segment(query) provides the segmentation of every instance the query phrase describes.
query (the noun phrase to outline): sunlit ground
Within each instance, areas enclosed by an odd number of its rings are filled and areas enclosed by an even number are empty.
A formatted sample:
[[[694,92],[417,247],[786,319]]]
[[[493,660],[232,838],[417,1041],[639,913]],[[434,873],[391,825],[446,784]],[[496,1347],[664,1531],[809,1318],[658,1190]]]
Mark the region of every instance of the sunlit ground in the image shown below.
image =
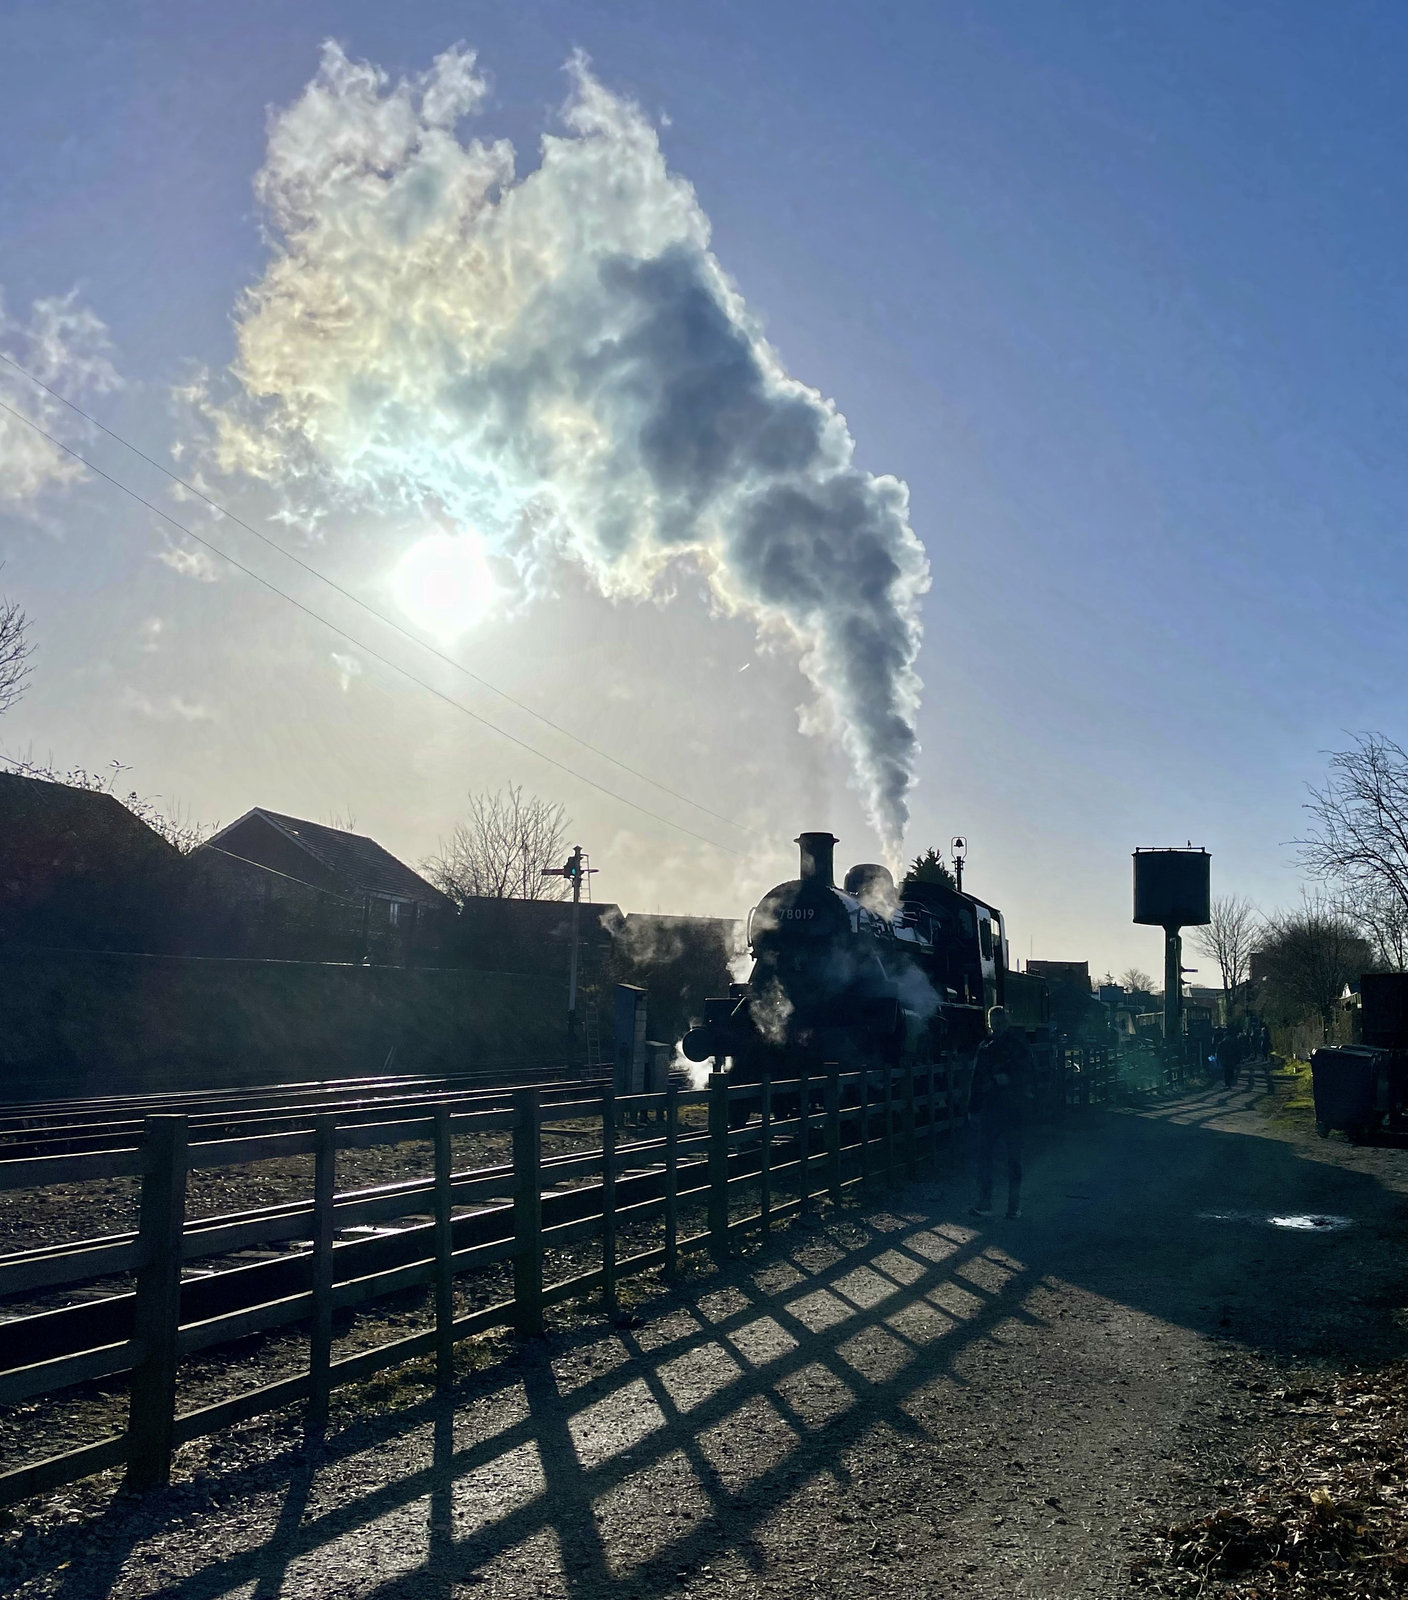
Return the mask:
[[[877,1426],[914,1430],[905,1408],[924,1384],[945,1381],[952,1358],[973,1337],[997,1335],[1010,1318],[1033,1321],[1021,1304],[1032,1285],[1022,1261],[958,1225],[915,1227],[900,1217],[840,1223],[823,1238],[803,1233],[795,1247],[666,1312],[641,1328],[612,1330],[551,1358],[537,1346],[503,1387],[350,1456],[342,1451],[294,1485],[269,1526],[248,1531],[256,1548],[162,1589],[172,1596],[312,1594],[355,1577],[357,1594],[417,1596],[430,1578],[543,1595],[646,1594],[679,1586],[677,1574],[722,1558],[726,1544],[758,1570],[763,1558],[748,1540],[768,1537],[797,1494],[847,1482],[852,1449]],[[406,1471],[406,1452],[419,1456],[419,1471]]]

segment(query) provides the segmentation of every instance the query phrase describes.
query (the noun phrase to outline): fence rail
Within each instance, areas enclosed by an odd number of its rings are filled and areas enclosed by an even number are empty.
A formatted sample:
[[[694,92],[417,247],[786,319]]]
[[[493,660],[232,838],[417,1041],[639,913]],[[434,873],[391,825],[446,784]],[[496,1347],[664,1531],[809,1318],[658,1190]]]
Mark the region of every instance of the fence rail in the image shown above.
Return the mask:
[[[722,1259],[739,1236],[767,1232],[782,1218],[866,1184],[901,1182],[936,1164],[966,1097],[967,1067],[946,1062],[738,1085],[715,1073],[706,1089],[619,1097],[609,1085],[551,1104],[537,1087],[518,1088],[508,1110],[459,1110],[442,1099],[420,1115],[368,1123],[321,1113],[310,1132],[196,1141],[184,1114],[150,1115],[135,1150],[0,1162],[0,1191],[120,1175],[141,1176],[137,1234],[0,1258],[0,1295],[73,1284],[122,1271],[135,1272],[135,1290],[59,1312],[39,1313],[0,1325],[0,1405],[49,1396],[77,1383],[130,1374],[129,1420],[125,1433],[0,1474],[0,1505],[121,1464],[134,1490],[166,1484],[177,1446],[273,1409],[302,1403],[312,1428],[325,1423],[332,1390],[412,1359],[434,1355],[438,1382],[449,1383],[455,1342],[497,1326],[537,1335],[549,1306],[590,1294],[614,1313],[622,1279],[658,1267],[672,1274],[685,1254],[706,1249]],[[178,1413],[178,1368],[191,1353],[298,1323],[308,1325],[308,1370],[196,1410]],[[309,1200],[240,1216],[186,1219],[186,1184],[191,1171],[291,1155],[314,1157]],[[433,1326],[390,1343],[333,1359],[334,1314],[417,1288],[432,1292]],[[335,1167],[342,1152],[412,1143],[430,1145],[432,1173],[371,1190],[338,1192]],[[1109,1062],[1090,1051],[1062,1054],[1063,1102],[1097,1104],[1109,1096]],[[182,1281],[183,1265],[255,1244],[293,1240],[306,1244],[297,1256]],[[456,1281],[504,1262],[511,1264],[512,1292],[497,1303],[457,1312]],[[508,1134],[508,1162],[454,1171],[453,1139],[487,1131]],[[549,1283],[544,1260],[561,1245],[600,1241],[600,1265]],[[400,1218],[416,1219],[392,1240],[337,1241],[338,1230]],[[46,1358],[14,1362],[31,1330]],[[562,1136],[595,1140],[590,1149],[551,1150]],[[83,1347],[62,1349],[61,1323]]]

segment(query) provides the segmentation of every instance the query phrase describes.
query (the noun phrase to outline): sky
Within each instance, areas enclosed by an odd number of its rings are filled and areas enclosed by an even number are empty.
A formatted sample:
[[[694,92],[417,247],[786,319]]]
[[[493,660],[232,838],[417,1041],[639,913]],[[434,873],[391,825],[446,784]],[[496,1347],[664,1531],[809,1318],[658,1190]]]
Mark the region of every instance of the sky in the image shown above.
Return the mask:
[[[124,763],[123,783],[202,820],[229,822],[256,803],[319,820],[342,814],[414,864],[454,825],[468,792],[513,783],[564,805],[597,870],[594,893],[631,909],[739,915],[790,868],[798,830],[831,827],[841,862],[880,858],[906,805],[905,852],[968,837],[967,885],[1006,911],[1014,954],[1159,970],[1160,934],[1130,926],[1130,851],[1188,840],[1212,850],[1214,891],[1290,903],[1305,789],[1353,729],[1403,730],[1404,208],[1408,15],[1393,5],[1239,4],[626,4],[9,4],[0,15],[0,345],[153,459],[197,480],[248,528],[215,517],[148,465],[3,369],[0,395],[157,509],[140,505],[0,412],[0,587],[27,609],[37,650],[31,692],[0,721],[0,750],[65,766]],[[665,513],[704,482],[701,444],[628,427],[661,347],[627,365],[601,332],[648,288],[705,303],[752,409],[706,399],[740,434],[686,534]],[[412,83],[419,131],[341,187],[327,162],[385,137],[400,81]],[[790,548],[756,509],[802,478],[814,492]],[[635,274],[616,297],[582,286],[608,246]],[[437,538],[473,559],[456,574],[401,565]],[[223,564],[158,513],[207,538],[292,599]],[[619,361],[583,400],[585,351]],[[767,430],[779,416],[796,428],[779,464]],[[907,574],[881,594],[862,556]],[[433,643],[434,655],[351,598]],[[249,528],[336,582],[333,590]]]

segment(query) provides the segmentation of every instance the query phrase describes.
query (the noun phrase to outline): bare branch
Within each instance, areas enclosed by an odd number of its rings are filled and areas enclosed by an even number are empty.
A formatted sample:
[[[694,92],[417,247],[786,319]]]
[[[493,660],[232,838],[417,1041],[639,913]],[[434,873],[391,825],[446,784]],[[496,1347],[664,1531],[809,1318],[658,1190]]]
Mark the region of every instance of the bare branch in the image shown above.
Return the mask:
[[[1288,1022],[1301,1021],[1310,1013],[1319,1018],[1325,1040],[1331,1037],[1334,1013],[1347,985],[1373,966],[1373,948],[1354,923],[1324,897],[1306,897],[1300,909],[1268,917],[1257,954],[1266,985],[1266,1008]]]
[[[188,808],[178,803],[163,806],[161,796],[142,796],[133,790],[123,795],[116,787],[117,779],[130,768],[116,760],[110,763],[108,773],[94,772],[78,766],[61,771],[48,762],[5,756],[0,759],[18,776],[111,795],[183,855],[188,855],[218,830],[218,825],[192,821]]]
[[[1351,748],[1330,754],[1328,777],[1322,787],[1309,786],[1310,798],[1304,808],[1315,821],[1308,837],[1298,841],[1301,863],[1314,876],[1337,885],[1356,902],[1390,896],[1408,912],[1408,752],[1383,734],[1363,733],[1355,736]]]
[[[470,795],[468,819],[458,824],[448,840],[441,840],[439,853],[421,864],[428,879],[459,904],[472,897],[539,899],[561,899],[570,892],[564,878],[542,878],[543,868],[560,865],[565,855],[568,822],[563,805],[524,795],[521,787],[510,786],[505,790]]]
[[[0,595],[0,715],[10,709],[23,695],[31,669],[28,661],[34,649],[27,636],[29,620],[18,604]]]
[[[1333,899],[1334,908],[1358,927],[1373,944],[1376,965],[1384,970],[1401,972],[1408,969],[1408,906],[1386,887],[1370,883],[1354,884]]]
[[[1213,900],[1210,923],[1192,930],[1192,942],[1205,956],[1217,962],[1229,1021],[1232,1016],[1237,991],[1247,979],[1251,952],[1256,940],[1259,923],[1257,914],[1251,902],[1243,897],[1229,896]]]

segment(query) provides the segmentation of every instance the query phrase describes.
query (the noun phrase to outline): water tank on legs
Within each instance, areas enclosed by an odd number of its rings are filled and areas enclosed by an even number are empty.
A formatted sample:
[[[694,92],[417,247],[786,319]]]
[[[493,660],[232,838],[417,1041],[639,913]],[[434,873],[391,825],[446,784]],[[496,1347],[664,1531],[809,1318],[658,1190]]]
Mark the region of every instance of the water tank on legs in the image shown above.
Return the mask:
[[[1210,917],[1210,855],[1205,849],[1139,849],[1134,854],[1134,922],[1168,929],[1208,924]]]

